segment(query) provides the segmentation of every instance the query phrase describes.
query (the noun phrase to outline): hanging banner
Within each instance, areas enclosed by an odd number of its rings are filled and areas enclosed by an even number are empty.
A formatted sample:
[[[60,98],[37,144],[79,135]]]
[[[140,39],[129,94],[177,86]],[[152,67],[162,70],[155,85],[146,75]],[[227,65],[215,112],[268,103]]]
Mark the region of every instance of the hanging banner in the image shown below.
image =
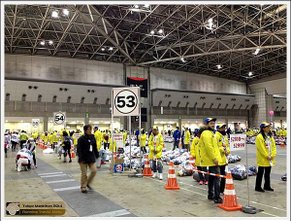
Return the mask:
[[[233,151],[241,150],[245,150],[246,146],[246,134],[230,134],[230,143],[229,141],[230,146],[230,150]]]
[[[133,87],[140,87],[140,93],[141,97],[147,97],[148,91],[148,80],[144,78],[134,77],[127,77],[127,85]]]
[[[115,133],[117,134],[113,134],[113,140],[115,141],[116,145],[116,150],[118,153],[121,152],[123,153],[124,152],[123,141],[123,134],[121,133]]]

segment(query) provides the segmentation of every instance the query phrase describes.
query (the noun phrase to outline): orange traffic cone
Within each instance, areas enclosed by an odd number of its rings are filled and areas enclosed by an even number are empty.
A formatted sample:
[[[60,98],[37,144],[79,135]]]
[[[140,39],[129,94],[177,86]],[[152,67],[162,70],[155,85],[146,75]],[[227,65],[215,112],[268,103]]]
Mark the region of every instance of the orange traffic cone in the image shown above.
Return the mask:
[[[145,155],[145,163],[143,172],[143,176],[152,176],[152,174],[153,176],[152,171],[150,167],[150,164],[148,159],[148,155]]]
[[[179,185],[178,185],[175,173],[174,164],[172,161],[169,164],[169,169],[167,183],[164,187],[165,189],[170,190],[176,190],[180,189]]]
[[[217,206],[227,211],[230,211],[241,210],[242,206],[237,203],[237,199],[234,187],[232,176],[230,172],[227,172],[226,178],[226,184],[224,192],[224,196],[223,203]]]
[[[75,156],[75,153],[73,148],[71,151],[71,158],[75,158],[76,154]]]

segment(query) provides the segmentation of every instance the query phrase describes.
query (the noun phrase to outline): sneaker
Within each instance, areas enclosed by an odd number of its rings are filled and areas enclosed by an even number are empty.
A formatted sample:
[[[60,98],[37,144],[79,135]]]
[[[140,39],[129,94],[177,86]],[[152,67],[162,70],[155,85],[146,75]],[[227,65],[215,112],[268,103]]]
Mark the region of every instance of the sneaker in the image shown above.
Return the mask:
[[[205,181],[204,184],[207,185],[208,185],[208,181]]]
[[[62,162],[66,163],[68,161],[65,160]]]
[[[69,162],[70,163],[73,161],[70,159]]]
[[[208,200],[214,200],[214,197],[209,195],[208,196]]]
[[[156,178],[157,177],[157,173],[154,173],[152,177],[152,178]]]
[[[214,203],[222,203],[223,202],[222,198],[218,197],[220,198],[214,199]]]
[[[83,193],[88,193],[87,189],[84,189],[80,191]]]
[[[203,180],[199,181],[199,185],[203,185],[203,181],[201,181]]]
[[[162,180],[163,180],[163,174],[161,173],[159,173],[159,179]]]

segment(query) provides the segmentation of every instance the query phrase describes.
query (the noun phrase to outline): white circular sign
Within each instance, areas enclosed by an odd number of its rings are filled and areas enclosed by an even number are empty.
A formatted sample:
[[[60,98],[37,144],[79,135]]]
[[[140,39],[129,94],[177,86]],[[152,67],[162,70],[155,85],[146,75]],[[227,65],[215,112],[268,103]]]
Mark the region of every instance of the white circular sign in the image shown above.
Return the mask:
[[[64,113],[60,112],[56,113],[54,115],[54,123],[60,125],[64,124],[64,123],[66,119],[66,117]]]
[[[40,119],[32,119],[32,126],[34,127],[38,127],[40,123]]]
[[[116,110],[125,115],[128,114],[132,113],[138,106],[138,98],[136,94],[132,91],[129,89],[124,89],[117,93],[114,99],[114,105],[116,109]]]

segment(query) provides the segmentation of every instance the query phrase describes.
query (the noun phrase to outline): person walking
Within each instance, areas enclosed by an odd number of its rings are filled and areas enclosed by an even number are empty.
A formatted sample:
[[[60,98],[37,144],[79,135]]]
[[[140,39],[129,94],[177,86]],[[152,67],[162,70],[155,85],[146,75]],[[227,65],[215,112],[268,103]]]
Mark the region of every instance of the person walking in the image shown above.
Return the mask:
[[[201,162],[200,149],[199,142],[201,134],[205,129],[205,127],[201,127],[197,133],[197,137],[196,135],[193,140],[191,145],[190,152],[191,156],[195,159],[195,165],[196,165],[198,170],[207,172],[207,168],[205,167],[201,167]],[[199,185],[204,185],[202,184],[208,185],[208,176],[205,174],[198,172],[199,178]],[[193,177],[194,179],[194,174]]]
[[[147,153],[146,146],[146,139],[147,137],[143,128],[141,131],[141,134],[139,138],[140,140],[140,144],[141,152],[143,152],[143,154]]]
[[[12,152],[15,152],[16,151],[16,147],[19,142],[19,137],[17,132],[15,130],[12,134],[11,139],[11,146]]]
[[[20,138],[19,136],[20,142],[20,149],[22,149],[22,145],[27,142],[28,138],[29,138],[26,132],[27,131],[22,130],[20,134]]]
[[[174,151],[176,147],[179,149],[179,144],[181,136],[181,134],[178,126],[177,125],[176,129],[173,134],[174,141],[174,145],[172,150]]]
[[[255,143],[256,145],[256,157],[258,169],[258,172],[256,178],[255,191],[261,192],[270,191],[274,191],[274,190],[271,186],[270,177],[272,165],[273,167],[275,163],[275,158],[277,153],[276,150],[276,146],[275,141],[270,130],[270,123],[266,122],[262,122],[260,125],[260,132],[256,137]],[[265,181],[263,190],[261,186],[263,176],[264,174],[264,179]]]
[[[82,193],[86,193],[88,192],[87,188],[92,189],[90,185],[90,184],[95,176],[97,171],[95,164],[96,160],[99,156],[99,154],[96,145],[96,141],[94,136],[92,133],[92,126],[90,125],[85,125],[83,128],[84,132],[84,136],[83,134],[78,140],[77,144],[78,162],[80,166],[81,174],[81,183],[80,187]],[[87,169],[89,168],[91,172],[88,178],[87,175]]]
[[[184,147],[187,151],[188,152],[190,148],[190,140],[191,134],[190,136],[189,128],[186,127],[185,130],[184,145]]]
[[[215,141],[214,134],[215,124],[216,118],[205,118],[204,121],[206,128],[201,134],[199,143],[201,156],[201,166],[206,167],[208,167],[209,172],[212,173],[219,174],[219,169],[218,164],[220,160],[220,156],[219,151],[216,140]],[[210,200],[214,200],[215,203],[222,203],[222,199],[220,196],[219,182],[219,178],[216,176],[211,176],[213,175],[209,176],[208,185],[208,199]]]
[[[32,153],[33,159],[34,168],[37,168],[36,159],[36,145],[34,139],[35,138],[29,138],[27,142],[27,149]]]
[[[163,167],[161,159],[162,155],[162,150],[164,145],[163,136],[158,132],[158,128],[156,127],[155,126],[152,130],[152,134],[150,135],[148,144],[150,152],[149,153],[149,157],[148,157],[151,163],[151,167],[154,173],[152,177],[155,178],[159,175],[159,179],[162,180],[163,178]],[[160,174],[157,174],[157,170],[158,172]]]
[[[227,157],[230,153],[230,149],[228,139],[226,132],[226,124],[222,123],[218,123],[220,124],[217,124],[216,129],[215,136],[219,150],[220,156],[220,160],[218,163],[221,175],[225,175],[226,173],[226,167],[228,164]],[[220,193],[224,194],[225,184],[225,178],[220,178]]]
[[[69,161],[70,164],[72,161],[71,156],[71,152],[70,152],[72,144],[72,141],[70,137],[69,137],[67,132],[65,131],[63,131],[63,141],[62,146],[64,150],[64,161],[62,162],[66,163],[66,161],[67,163],[66,158],[68,154],[70,160]]]

